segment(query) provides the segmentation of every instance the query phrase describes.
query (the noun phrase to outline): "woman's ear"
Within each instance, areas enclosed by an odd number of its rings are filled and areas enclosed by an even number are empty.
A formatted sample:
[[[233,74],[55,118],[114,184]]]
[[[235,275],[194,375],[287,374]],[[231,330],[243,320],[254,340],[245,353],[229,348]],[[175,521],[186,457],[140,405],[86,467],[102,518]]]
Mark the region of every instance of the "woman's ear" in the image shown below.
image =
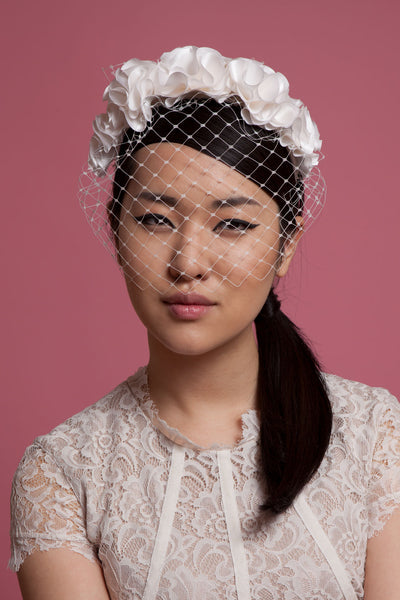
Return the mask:
[[[304,221],[302,217],[296,217],[296,227],[294,231],[290,237],[285,241],[284,246],[282,250],[282,254],[276,273],[276,277],[281,277],[285,276],[296,251],[297,246],[303,234],[304,230]]]

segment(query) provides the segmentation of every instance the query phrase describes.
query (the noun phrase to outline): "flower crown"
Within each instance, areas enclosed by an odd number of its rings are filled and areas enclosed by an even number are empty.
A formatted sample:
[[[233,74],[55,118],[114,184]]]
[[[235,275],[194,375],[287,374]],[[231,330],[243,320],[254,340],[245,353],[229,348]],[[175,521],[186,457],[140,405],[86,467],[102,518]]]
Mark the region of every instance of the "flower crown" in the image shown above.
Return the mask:
[[[289,148],[294,163],[304,178],[318,162],[321,142],[316,124],[312,121],[308,109],[298,100],[288,96],[289,84],[285,76],[256,60],[243,58],[230,59],[222,56],[218,51],[205,47],[185,46],[163,54],[158,62],[135,59],[129,60],[116,70],[115,77],[105,90],[103,100],[107,101],[107,113],[96,116],[93,125],[94,134],[90,142],[89,167],[98,176],[104,176],[110,164],[115,160],[125,131],[129,126],[137,133],[143,132],[152,120],[152,107],[161,104],[169,108],[184,98],[197,97],[210,97],[220,103],[231,102],[240,104],[242,117],[246,123],[277,132],[281,145]]]

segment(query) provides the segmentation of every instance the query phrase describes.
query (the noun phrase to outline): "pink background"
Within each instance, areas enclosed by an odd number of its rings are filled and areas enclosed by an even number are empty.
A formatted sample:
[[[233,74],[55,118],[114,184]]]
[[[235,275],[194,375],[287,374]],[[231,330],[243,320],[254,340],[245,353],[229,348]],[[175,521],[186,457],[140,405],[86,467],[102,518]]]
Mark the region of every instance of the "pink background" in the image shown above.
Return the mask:
[[[280,290],[286,310],[310,337],[327,371],[377,386],[383,386],[400,396],[399,361],[399,172],[398,157],[400,89],[398,28],[400,9],[396,0],[301,0],[246,0],[180,0],[147,2],[91,0],[21,0],[3,7],[1,42],[3,92],[1,96],[3,182],[1,240],[4,245],[2,272],[2,366],[3,404],[1,424],[2,490],[0,511],[2,595],[9,600],[20,598],[15,576],[5,570],[8,553],[8,498],[12,475],[27,444],[85,406],[94,402],[147,360],[145,334],[131,308],[120,276],[111,259],[91,233],[76,200],[78,177],[86,158],[93,116],[104,109],[100,98],[107,81],[101,69],[133,57],[156,59],[163,51],[185,44],[212,46],[228,56],[254,57],[285,73],[291,83],[291,94],[307,103],[323,137],[325,158],[321,166],[328,184],[328,203],[322,216],[307,234],[291,274]]]

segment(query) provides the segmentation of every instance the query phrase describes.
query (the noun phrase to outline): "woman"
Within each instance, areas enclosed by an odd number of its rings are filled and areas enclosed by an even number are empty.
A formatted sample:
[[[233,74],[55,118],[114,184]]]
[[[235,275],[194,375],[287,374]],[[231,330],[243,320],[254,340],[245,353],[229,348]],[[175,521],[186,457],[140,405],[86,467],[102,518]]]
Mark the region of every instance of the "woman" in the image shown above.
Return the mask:
[[[400,547],[399,405],[386,391],[321,373],[317,362],[300,333],[283,313],[273,287],[276,279],[285,276],[304,230],[320,210],[325,190],[318,169],[319,133],[302,102],[289,98],[286,78],[254,60],[228,59],[208,48],[185,47],[163,55],[158,63],[132,60],[123,65],[106,91],[107,113],[96,117],[87,173],[80,193],[89,220],[99,235],[108,235],[124,276],[133,306],[148,331],[150,363],[100,401],[40,438],[26,451],[14,480],[11,566],[17,570],[24,598],[96,599],[117,598],[361,599],[398,599]],[[104,205],[109,229],[104,227]]]

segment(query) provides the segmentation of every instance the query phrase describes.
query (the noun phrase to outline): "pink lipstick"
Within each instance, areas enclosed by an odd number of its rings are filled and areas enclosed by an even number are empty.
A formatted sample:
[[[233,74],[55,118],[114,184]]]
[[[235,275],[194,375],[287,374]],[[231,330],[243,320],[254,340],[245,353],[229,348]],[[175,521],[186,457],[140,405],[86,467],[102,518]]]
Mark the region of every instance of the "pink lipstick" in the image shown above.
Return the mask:
[[[215,303],[200,294],[191,293],[185,294],[181,293],[177,293],[163,299],[163,301],[168,307],[170,312],[179,319],[184,320],[195,320],[201,317],[210,311],[215,304]]]

